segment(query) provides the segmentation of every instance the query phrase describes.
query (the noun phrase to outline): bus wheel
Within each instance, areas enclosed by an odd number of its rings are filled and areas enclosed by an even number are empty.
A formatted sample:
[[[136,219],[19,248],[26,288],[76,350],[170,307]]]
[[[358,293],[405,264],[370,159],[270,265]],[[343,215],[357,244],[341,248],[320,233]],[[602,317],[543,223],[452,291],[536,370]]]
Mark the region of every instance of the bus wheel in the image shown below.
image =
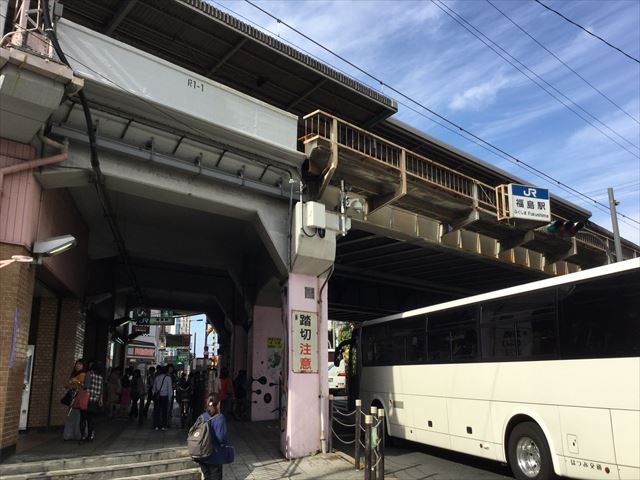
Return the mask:
[[[517,425],[510,434],[508,442],[508,450],[509,464],[516,479],[521,480],[550,480],[555,478],[549,447],[543,432],[537,424],[533,422],[525,422]]]

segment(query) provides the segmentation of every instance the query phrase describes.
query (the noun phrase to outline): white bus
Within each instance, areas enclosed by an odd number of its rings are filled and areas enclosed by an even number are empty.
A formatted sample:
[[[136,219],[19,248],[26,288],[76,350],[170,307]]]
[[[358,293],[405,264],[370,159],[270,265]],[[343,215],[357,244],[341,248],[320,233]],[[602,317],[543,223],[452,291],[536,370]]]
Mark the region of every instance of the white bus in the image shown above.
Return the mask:
[[[385,410],[389,435],[507,463],[518,480],[545,480],[558,475],[581,479],[640,479],[640,258],[613,264],[364,322],[352,340],[348,365],[349,393],[352,398],[361,397],[363,408],[374,405]]]

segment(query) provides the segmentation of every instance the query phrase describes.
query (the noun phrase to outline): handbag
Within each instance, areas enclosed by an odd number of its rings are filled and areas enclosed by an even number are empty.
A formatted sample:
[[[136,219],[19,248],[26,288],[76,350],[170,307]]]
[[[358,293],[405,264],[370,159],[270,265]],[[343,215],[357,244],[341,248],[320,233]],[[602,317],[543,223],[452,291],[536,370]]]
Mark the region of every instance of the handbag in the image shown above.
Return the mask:
[[[64,396],[61,399],[61,403],[66,406],[70,407],[74,399],[75,395],[74,396],[75,392],[73,389],[68,389]]]
[[[86,411],[88,409],[89,397],[89,391],[80,389],[77,393],[73,402],[73,408]]]

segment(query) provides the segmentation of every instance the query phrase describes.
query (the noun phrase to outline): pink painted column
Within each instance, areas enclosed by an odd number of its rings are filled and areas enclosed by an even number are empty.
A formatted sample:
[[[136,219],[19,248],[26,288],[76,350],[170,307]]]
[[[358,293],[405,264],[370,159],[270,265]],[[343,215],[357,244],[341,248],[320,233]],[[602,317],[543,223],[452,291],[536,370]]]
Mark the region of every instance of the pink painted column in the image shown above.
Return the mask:
[[[287,409],[283,413],[282,423],[281,448],[286,457],[290,459],[311,455],[326,448],[328,433],[328,387],[327,310],[327,286],[319,293],[325,279],[314,276],[290,273],[288,283],[288,293],[286,301],[287,315],[287,359],[285,384],[287,388],[282,400]],[[317,355],[317,373],[294,373],[294,349],[301,348],[294,339],[293,330],[301,327],[294,323],[294,311],[315,313],[317,317],[317,325],[312,325],[313,330],[317,328],[318,340],[315,355]]]

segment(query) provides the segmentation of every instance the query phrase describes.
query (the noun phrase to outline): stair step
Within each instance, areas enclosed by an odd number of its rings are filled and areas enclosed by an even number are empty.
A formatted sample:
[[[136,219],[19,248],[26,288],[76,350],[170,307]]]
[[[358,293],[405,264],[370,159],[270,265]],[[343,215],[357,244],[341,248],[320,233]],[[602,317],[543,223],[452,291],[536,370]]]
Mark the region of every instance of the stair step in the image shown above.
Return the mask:
[[[171,459],[163,459],[145,462],[138,462],[126,464],[116,464],[87,467],[88,466],[73,469],[55,470],[25,473],[14,475],[2,476],[3,480],[22,480],[43,479],[41,478],[60,480],[89,480],[95,478],[106,479],[124,478],[149,475],[157,477],[160,475],[174,473],[178,471],[183,471],[194,466],[194,463],[190,457],[180,457]]]
[[[0,466],[0,477],[4,478],[7,475],[15,475],[33,473],[39,473],[55,471],[80,469],[114,465],[132,464],[160,460],[169,460],[188,456],[186,448],[167,448],[152,450],[131,452],[68,458],[36,462],[13,463]]]
[[[131,476],[114,478],[114,480],[189,480],[201,480],[201,473],[200,468],[196,467],[194,468],[170,472]]]

